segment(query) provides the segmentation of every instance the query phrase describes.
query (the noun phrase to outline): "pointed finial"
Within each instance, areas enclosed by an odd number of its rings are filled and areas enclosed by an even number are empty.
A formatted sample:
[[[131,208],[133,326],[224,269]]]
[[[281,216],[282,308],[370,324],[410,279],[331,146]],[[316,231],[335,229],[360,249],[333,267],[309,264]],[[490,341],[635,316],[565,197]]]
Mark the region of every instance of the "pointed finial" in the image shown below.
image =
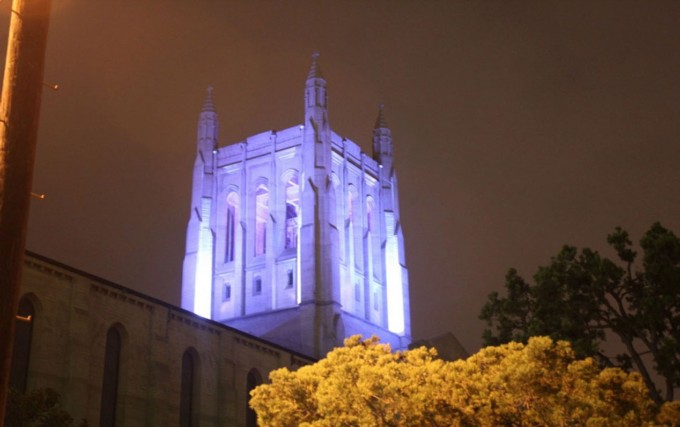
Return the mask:
[[[204,102],[202,111],[207,112],[215,112],[215,108],[212,95],[213,90],[213,86],[209,86],[208,85],[206,98]]]
[[[378,116],[376,120],[374,128],[377,129],[383,128],[387,128],[389,127],[384,114],[384,104],[380,103],[382,104],[379,104],[379,111]]]
[[[307,79],[319,78],[323,78],[320,67],[319,68],[318,62],[318,58],[320,55],[318,51],[314,51],[312,54],[312,62],[308,77]]]

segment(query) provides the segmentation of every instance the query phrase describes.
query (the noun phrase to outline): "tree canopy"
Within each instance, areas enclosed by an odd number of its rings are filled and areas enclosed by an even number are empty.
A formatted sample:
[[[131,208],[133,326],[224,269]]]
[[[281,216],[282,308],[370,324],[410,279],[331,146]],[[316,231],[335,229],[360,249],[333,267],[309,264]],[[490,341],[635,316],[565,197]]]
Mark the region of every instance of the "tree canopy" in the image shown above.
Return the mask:
[[[674,398],[674,388],[680,387],[680,239],[656,222],[644,235],[640,242],[643,258],[639,260],[627,232],[618,227],[607,239],[617,256],[615,260],[611,260],[588,248],[580,250],[566,245],[546,266],[540,267],[534,277],[534,284],[528,283],[513,268],[507,273],[505,286],[506,296],[502,297],[496,292],[491,294],[480,316],[489,326],[484,335],[485,345],[495,345],[512,341],[525,342],[532,336],[547,336],[570,341],[579,356],[594,356],[606,366],[634,367],[642,376],[651,396],[657,403]],[[605,339],[617,336],[625,349],[617,354],[606,354],[602,345]],[[654,371],[663,381],[663,392],[658,390],[653,378]]]
[[[260,426],[413,426],[492,426],[496,425],[551,426],[583,425],[592,426],[648,426],[680,417],[680,407],[667,403],[655,421],[658,407],[649,397],[645,386],[638,373],[629,373],[617,368],[602,369],[592,358],[578,360],[568,341],[555,342],[546,337],[532,338],[525,344],[515,342],[495,347],[488,347],[465,360],[447,362],[437,358],[435,350],[423,348],[393,353],[388,345],[379,343],[375,337],[367,340],[355,335],[345,341],[345,346],[334,350],[317,363],[293,371],[283,368],[270,373],[271,384],[261,385],[251,392],[251,405],[257,413]]]

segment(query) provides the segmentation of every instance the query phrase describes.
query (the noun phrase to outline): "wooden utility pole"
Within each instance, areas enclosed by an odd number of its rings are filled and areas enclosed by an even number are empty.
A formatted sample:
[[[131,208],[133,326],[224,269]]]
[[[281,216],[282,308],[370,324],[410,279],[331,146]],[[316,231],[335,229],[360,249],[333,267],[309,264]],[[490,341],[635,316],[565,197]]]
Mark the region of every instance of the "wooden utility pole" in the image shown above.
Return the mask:
[[[51,0],[13,0],[0,107],[0,363],[0,427],[4,426],[4,419],[14,336],[14,323],[18,306],[21,272],[24,257],[28,218],[43,80],[46,44]]]

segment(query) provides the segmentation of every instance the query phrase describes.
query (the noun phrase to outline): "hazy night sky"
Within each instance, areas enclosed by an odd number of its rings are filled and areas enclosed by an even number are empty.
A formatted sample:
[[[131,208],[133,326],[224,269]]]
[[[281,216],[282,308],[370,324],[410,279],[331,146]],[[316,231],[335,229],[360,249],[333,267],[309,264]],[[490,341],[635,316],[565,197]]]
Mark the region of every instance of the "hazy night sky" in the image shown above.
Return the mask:
[[[630,231],[635,240],[656,220],[680,234],[680,2],[375,1],[239,2],[211,0],[54,0],[45,79],[62,87],[58,92],[44,91],[34,190],[49,197],[32,202],[28,243],[29,250],[178,305],[198,116],[208,86],[212,84],[220,121],[221,147],[263,131],[290,127],[303,122],[303,91],[312,51],[318,50],[329,93],[329,119],[333,130],[369,150],[378,103],[383,103],[393,135],[410,280],[413,333],[415,339],[453,331],[469,351],[477,351],[483,324],[477,317],[488,292],[502,289],[506,269],[515,266],[527,278],[565,243],[604,249],[605,236],[619,224]],[[0,38],[6,39],[10,1],[0,3]]]

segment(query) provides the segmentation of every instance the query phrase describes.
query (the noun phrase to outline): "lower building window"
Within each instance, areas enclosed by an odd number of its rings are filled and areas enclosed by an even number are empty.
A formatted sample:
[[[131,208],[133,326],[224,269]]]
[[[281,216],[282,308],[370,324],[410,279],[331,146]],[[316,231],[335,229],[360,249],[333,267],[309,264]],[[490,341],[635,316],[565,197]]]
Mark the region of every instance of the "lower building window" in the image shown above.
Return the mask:
[[[224,285],[223,294],[223,301],[229,301],[231,298],[231,286],[230,284],[226,284]]]
[[[262,290],[262,281],[261,277],[257,276],[255,276],[253,284],[253,293],[254,295],[258,295],[261,294]]]

